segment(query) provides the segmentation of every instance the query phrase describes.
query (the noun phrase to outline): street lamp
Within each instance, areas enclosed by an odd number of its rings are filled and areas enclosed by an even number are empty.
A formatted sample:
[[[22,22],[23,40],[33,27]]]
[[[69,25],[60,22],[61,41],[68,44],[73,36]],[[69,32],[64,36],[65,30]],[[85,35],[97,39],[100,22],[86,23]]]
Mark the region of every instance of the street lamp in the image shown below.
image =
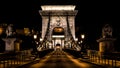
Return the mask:
[[[78,44],[81,44],[81,42],[78,42]]]
[[[42,42],[42,40],[44,39],[40,38],[40,42]]]
[[[81,39],[80,43],[81,43],[82,52],[84,52],[85,51],[83,41],[85,38],[85,34],[81,34]]]
[[[83,35],[82,33],[81,38],[84,39],[85,37],[84,33]]]
[[[83,43],[82,39],[80,42],[81,43]]]
[[[34,35],[34,39],[37,39],[37,35]]]

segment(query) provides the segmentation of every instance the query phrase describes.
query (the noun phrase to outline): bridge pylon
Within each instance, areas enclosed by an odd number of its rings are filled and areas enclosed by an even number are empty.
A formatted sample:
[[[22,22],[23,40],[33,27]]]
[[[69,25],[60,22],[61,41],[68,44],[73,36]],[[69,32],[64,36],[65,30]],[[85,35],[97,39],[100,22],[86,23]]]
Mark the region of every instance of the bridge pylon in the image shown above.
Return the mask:
[[[42,32],[41,36],[43,40],[42,44],[40,46],[44,47],[45,48],[56,48],[56,45],[59,44],[60,44],[60,48],[64,49],[65,48],[69,48],[71,49],[75,47],[77,50],[76,46],[77,48],[78,46],[75,40],[76,39],[75,34],[75,17],[78,11],[76,10],[75,9],[76,6],[74,5],[43,5],[41,6],[42,10],[39,11],[40,14],[42,18]]]

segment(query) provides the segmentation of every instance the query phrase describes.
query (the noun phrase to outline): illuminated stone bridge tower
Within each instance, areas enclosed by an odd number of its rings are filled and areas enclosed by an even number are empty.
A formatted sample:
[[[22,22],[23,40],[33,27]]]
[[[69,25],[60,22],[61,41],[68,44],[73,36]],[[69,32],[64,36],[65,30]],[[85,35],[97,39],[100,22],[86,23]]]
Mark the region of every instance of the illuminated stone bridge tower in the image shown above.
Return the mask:
[[[75,10],[75,6],[73,5],[44,5],[40,7],[43,9],[39,11],[40,14],[42,18],[42,39],[44,40],[46,36],[46,38],[47,40],[52,42],[51,47],[55,47],[57,45],[55,44],[60,44],[63,49],[65,46],[65,42],[66,42],[71,39],[72,36],[74,40],[76,39],[75,34],[75,17],[77,13],[77,10]]]

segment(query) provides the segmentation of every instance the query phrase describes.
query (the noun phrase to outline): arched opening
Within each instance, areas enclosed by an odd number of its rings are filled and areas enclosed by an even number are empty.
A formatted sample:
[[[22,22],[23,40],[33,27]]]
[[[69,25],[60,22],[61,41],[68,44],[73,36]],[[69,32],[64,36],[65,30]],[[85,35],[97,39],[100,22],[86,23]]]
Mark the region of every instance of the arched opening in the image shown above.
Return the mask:
[[[57,49],[61,50],[63,47],[64,43],[65,33],[64,28],[60,27],[55,27],[52,32],[53,46],[54,44],[55,50]],[[58,47],[58,45],[59,45],[59,46]]]
[[[64,29],[61,27],[55,27],[53,30],[52,34],[55,35],[64,35]]]

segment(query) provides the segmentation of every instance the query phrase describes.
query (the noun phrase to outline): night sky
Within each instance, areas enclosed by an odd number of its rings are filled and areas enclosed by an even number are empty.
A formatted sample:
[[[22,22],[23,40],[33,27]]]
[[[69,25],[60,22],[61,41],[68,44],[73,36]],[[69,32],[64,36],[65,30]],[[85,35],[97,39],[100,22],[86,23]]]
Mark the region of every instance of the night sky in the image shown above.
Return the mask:
[[[41,17],[38,11],[41,10],[40,6],[43,5],[76,5],[76,10],[78,10],[78,13],[75,19],[76,19],[75,23],[76,29],[76,36],[78,36],[82,33],[84,33],[86,34],[86,38],[90,40],[87,40],[91,42],[96,42],[96,39],[99,39],[101,36],[102,27],[106,24],[110,24],[113,28],[113,36],[119,40],[117,40],[119,43],[120,33],[120,24],[119,26],[120,20],[120,16],[119,11],[120,13],[119,6],[120,6],[118,1],[108,0],[4,0],[0,0],[0,23],[13,23],[17,28],[26,27],[34,28],[41,31]]]

